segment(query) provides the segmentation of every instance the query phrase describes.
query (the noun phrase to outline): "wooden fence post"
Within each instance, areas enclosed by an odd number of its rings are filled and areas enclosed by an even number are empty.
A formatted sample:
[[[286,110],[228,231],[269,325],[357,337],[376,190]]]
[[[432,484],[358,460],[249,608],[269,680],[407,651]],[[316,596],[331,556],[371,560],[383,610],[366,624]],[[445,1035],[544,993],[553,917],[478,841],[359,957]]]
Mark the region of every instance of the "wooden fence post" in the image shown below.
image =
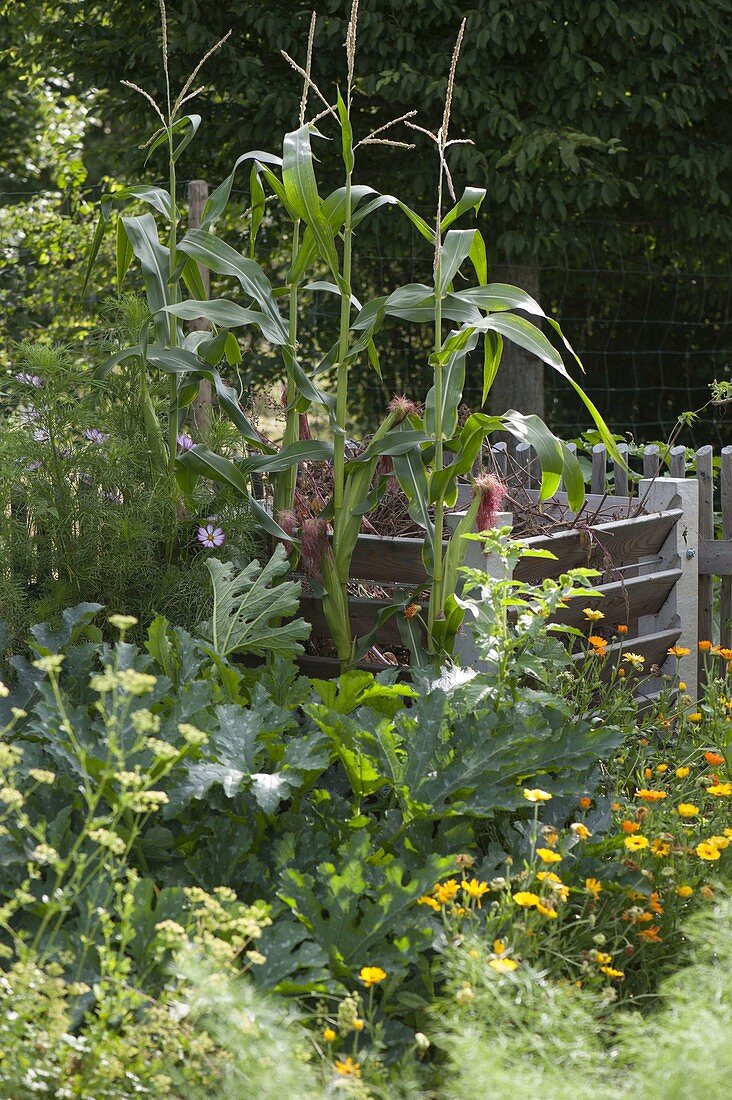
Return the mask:
[[[727,540],[732,540],[732,447],[728,446],[722,449],[721,456],[721,475],[722,539]],[[727,575],[721,578],[720,615],[720,641],[722,646],[729,647],[732,636],[732,576]]]
[[[212,394],[211,383],[203,378],[200,383],[198,393],[191,406],[191,415],[192,423],[196,431],[205,433],[210,423],[212,404]],[[201,180],[189,181],[188,188],[189,216],[188,221],[189,228],[199,228],[209,193],[208,182]],[[210,295],[210,275],[208,269],[199,264],[199,270],[207,299]],[[208,322],[202,318],[196,318],[189,323],[189,331],[202,331],[208,329]]]
[[[659,553],[662,562],[648,563],[647,573],[665,569],[679,569],[682,573],[659,612],[653,616],[645,616],[639,619],[639,628],[641,635],[673,628],[681,632],[676,644],[691,651],[678,662],[679,677],[687,686],[687,692],[694,699],[697,694],[699,561],[698,552],[699,524],[698,520],[699,492],[697,479],[675,478],[660,478],[652,480],[641,480],[639,487],[639,499],[644,500],[646,509],[649,513],[682,509],[683,516],[672,529]],[[662,673],[673,673],[677,667],[676,659],[670,656],[661,668]],[[648,686],[651,692],[659,690],[661,686],[660,680]]]

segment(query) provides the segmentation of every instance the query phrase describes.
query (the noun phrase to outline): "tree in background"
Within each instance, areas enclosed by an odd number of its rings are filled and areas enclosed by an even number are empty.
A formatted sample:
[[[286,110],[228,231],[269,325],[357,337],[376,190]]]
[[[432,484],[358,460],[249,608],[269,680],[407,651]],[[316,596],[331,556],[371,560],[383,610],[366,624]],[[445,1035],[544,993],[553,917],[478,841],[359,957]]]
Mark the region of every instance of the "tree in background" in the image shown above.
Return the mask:
[[[538,267],[556,261],[559,244],[570,229],[577,258],[590,253],[597,231],[592,222],[599,214],[618,221],[618,248],[630,248],[622,223],[646,223],[649,247],[662,248],[666,233],[681,258],[688,243],[722,256],[731,238],[729,90],[732,79],[732,0],[626,0],[533,0],[487,0],[470,11],[453,110],[453,130],[474,141],[452,151],[455,179],[489,188],[481,215],[493,251],[494,275],[538,291]],[[342,0],[301,3],[290,0],[178,0],[169,4],[172,66],[186,74],[202,50],[231,28],[233,34],[212,65],[211,90],[198,101],[204,121],[187,174],[219,181],[244,148],[270,148],[296,119],[299,84],[279,52],[301,57],[312,5],[319,11],[314,73],[319,85],[330,90],[341,76],[342,50],[349,4]],[[96,89],[97,112],[105,124],[87,128],[84,159],[92,179],[114,171],[137,177],[145,153],[130,159],[131,148],[149,137],[150,119],[143,102],[120,83],[124,78],[149,87],[160,81],[158,4],[125,0],[0,0],[8,40],[26,42],[12,57],[16,72],[55,72],[69,79],[69,93],[81,97]],[[422,123],[431,127],[439,117],[452,41],[463,10],[451,0],[364,0],[360,12],[357,129],[362,133],[416,106]],[[404,196],[417,207],[431,208],[436,180],[431,156],[375,146],[361,160],[368,183]],[[543,391],[540,369],[519,351],[493,391],[497,406],[541,411]]]

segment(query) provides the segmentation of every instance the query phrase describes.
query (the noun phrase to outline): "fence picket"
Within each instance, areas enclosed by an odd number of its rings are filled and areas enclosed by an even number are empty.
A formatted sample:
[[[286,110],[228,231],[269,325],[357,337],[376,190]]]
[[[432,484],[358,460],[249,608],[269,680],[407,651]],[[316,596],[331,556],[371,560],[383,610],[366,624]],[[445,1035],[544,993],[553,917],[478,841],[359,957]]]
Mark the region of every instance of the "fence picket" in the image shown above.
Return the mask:
[[[676,446],[671,449],[669,462],[670,474],[671,478],[684,478],[686,473],[686,448],[682,446]]]
[[[620,462],[614,459],[613,463],[614,485],[614,496],[628,496],[628,469]],[[621,442],[618,446],[618,451],[623,462],[627,464],[629,450],[628,445]]]
[[[699,539],[714,539],[713,483],[712,446],[706,445],[698,450],[696,454],[699,491]],[[700,575],[698,585],[698,638],[703,639],[712,639],[713,579],[712,575]],[[702,663],[700,654],[699,671],[700,678],[702,673]]]
[[[592,469],[591,492],[595,494],[604,494],[606,486],[606,474],[607,454],[605,445],[601,443],[594,445],[592,453]]]
[[[652,479],[659,476],[659,447],[653,443],[645,447],[643,457],[643,477],[646,479]]]
[[[721,486],[722,537],[726,540],[732,539],[732,447],[728,446],[722,449],[720,478]],[[726,576],[721,579],[720,615],[720,636],[721,644],[725,647],[729,647],[732,639],[732,576]]]

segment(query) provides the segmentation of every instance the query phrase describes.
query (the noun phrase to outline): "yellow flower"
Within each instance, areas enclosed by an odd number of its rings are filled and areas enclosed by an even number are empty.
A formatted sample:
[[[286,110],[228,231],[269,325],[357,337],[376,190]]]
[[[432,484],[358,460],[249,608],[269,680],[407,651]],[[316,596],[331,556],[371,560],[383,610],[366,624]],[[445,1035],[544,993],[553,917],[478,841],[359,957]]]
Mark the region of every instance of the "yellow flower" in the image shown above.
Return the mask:
[[[666,841],[660,838],[655,838],[651,843],[650,850],[653,855],[658,858],[665,858],[671,853],[671,845]]]
[[[694,893],[693,889],[690,885],[684,884],[679,884],[676,888],[676,892],[677,896],[683,899],[690,897]]]
[[[644,801],[652,803],[660,801],[666,798],[668,794],[664,791],[647,789],[641,789],[636,791],[635,797],[642,799]]]
[[[656,767],[656,774],[662,774],[668,771],[668,764],[663,763]]]
[[[426,905],[435,911],[440,911],[440,903],[435,898],[425,895],[423,895],[417,899],[417,904]]]
[[[650,767],[646,767],[644,770],[644,778],[648,780],[650,780],[651,779],[653,775],[653,771]]]
[[[720,851],[716,846],[708,842],[700,842],[696,847],[696,853],[702,860],[709,861],[714,861],[720,859]]]
[[[358,1017],[353,1020],[352,1026],[354,1031],[359,1032],[363,1031],[365,1024],[364,1020]]]
[[[684,692],[687,690],[687,685],[684,681],[679,681],[678,686],[679,691]]]
[[[446,904],[455,899],[460,889],[459,885],[455,879],[451,879],[442,884],[436,884],[432,891],[440,904]]]
[[[540,899],[537,894],[524,891],[520,891],[513,895],[513,902],[522,907],[528,908],[536,906]]]
[[[636,670],[638,671],[642,670],[645,663],[645,659],[642,655],[630,652],[624,654],[622,659],[629,664]]]
[[[730,843],[730,838],[724,835],[715,835],[707,839],[709,844],[713,844],[721,851],[726,849]]]
[[[686,819],[695,817],[699,812],[699,808],[693,804],[685,803],[680,803],[677,808],[677,812],[679,816]]]
[[[487,882],[478,880],[474,878],[469,881],[463,881],[461,885],[463,891],[467,896],[477,900],[478,906],[480,909],[482,897],[488,892],[490,888]]]
[[[589,877],[585,879],[585,889],[597,900],[603,888],[602,882],[595,878]]]
[[[582,610],[586,620],[591,622],[603,620],[605,616],[601,611],[587,607]]]
[[[337,1037],[336,1031],[330,1027],[326,1027],[323,1032],[323,1038],[325,1042],[331,1043],[335,1041]]]
[[[579,836],[581,840],[588,840],[592,835],[591,831],[582,823],[572,823],[569,828],[575,835]]]
[[[523,788],[523,797],[528,801],[534,803],[547,801],[553,798],[551,794],[539,788],[531,789]]]
[[[605,974],[609,977],[613,979],[622,979],[624,976],[624,972],[620,970],[614,968],[610,966],[601,966],[600,968],[601,972]]]
[[[649,846],[649,841],[645,836],[637,835],[627,836],[624,840],[625,847],[630,851],[639,851]]]
[[[500,955],[504,954],[506,950],[506,946],[505,942],[499,939],[495,939],[493,943],[493,951],[496,955]]]
[[[690,654],[690,650],[691,649],[676,645],[668,649],[668,655],[674,656],[678,658],[686,656]]]
[[[559,838],[559,834],[557,830],[554,826],[544,825],[541,830],[542,835],[546,844],[547,845],[552,848],[556,847]]]
[[[690,769],[687,765],[676,769],[675,773],[676,777],[681,778],[686,778],[690,773]]]
[[[732,783],[726,782],[716,784],[707,788],[706,787],[706,792],[716,797],[720,797],[732,795]]]
[[[732,837],[732,828],[725,828],[723,831],[725,836],[728,837]]]
[[[536,909],[541,915],[550,919],[557,919],[558,913],[553,907],[544,905],[540,899],[536,904]]]
[[[592,954],[594,960],[597,964],[606,966],[611,964],[612,960],[612,955],[606,952],[594,951]]]
[[[338,1074],[343,1076],[360,1077],[361,1071],[359,1063],[355,1062],[349,1054],[343,1061],[336,1060],[334,1068]]]
[[[366,988],[370,988],[384,980],[387,976],[387,972],[377,966],[368,966],[360,968],[359,977],[362,982]]]
[[[560,862],[562,860],[562,856],[548,848],[537,848],[536,853],[543,862],[548,863]]]
[[[703,714],[699,712],[689,713],[688,718],[689,722],[694,723],[700,723],[703,719]]]
[[[519,965],[517,961],[509,958],[502,957],[489,960],[489,966],[495,971],[499,973],[508,973],[516,970]]]

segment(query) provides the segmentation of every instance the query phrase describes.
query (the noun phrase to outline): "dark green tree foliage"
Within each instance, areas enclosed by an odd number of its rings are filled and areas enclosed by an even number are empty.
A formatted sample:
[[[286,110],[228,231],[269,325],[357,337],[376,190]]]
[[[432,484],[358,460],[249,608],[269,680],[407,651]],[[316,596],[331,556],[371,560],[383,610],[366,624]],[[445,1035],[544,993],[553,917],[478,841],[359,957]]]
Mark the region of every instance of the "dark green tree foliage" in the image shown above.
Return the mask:
[[[729,206],[731,151],[727,105],[732,68],[732,3],[728,0],[632,0],[541,0],[526,6],[510,0],[489,0],[467,12],[468,22],[453,113],[453,128],[476,143],[453,151],[456,177],[490,189],[485,207],[497,248],[515,261],[550,254],[554,238],[568,218],[603,210],[665,220],[680,237],[702,233],[714,241],[732,236]],[[200,101],[205,125],[187,166],[190,174],[218,180],[245,147],[269,147],[296,119],[300,82],[279,54],[281,49],[302,60],[311,7],[319,9],[314,74],[326,92],[342,77],[345,27],[350,5],[341,0],[305,4],[288,0],[224,0],[214,5],[203,0],[177,0],[170,5],[171,64],[180,76],[188,73],[203,49],[231,28],[234,32],[206,75],[211,91]],[[11,22],[32,40],[19,63],[41,62],[73,77],[74,91],[102,90],[105,130],[91,132],[99,166],[127,159],[132,138],[149,136],[151,119],[144,101],[118,82],[128,78],[147,87],[160,85],[158,7],[154,1],[131,4],[118,0],[56,0],[51,4],[22,0],[13,4]],[[447,0],[364,0],[359,19],[359,64],[362,116],[355,125],[362,132],[416,106],[423,124],[438,123],[450,53],[462,8]],[[431,205],[435,174],[434,158],[376,146],[365,176],[382,189],[408,191],[411,200]]]

